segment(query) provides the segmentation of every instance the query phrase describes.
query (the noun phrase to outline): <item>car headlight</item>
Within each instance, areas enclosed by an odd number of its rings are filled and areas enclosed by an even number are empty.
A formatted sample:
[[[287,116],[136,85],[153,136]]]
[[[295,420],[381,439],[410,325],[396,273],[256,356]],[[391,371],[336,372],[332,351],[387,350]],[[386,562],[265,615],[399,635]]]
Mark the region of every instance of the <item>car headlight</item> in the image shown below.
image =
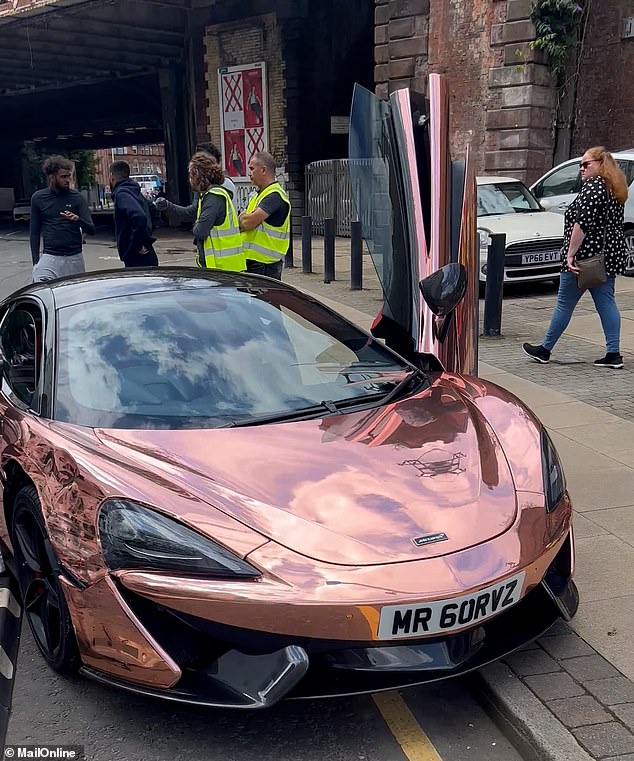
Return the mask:
[[[101,545],[107,565],[112,570],[156,570],[177,572],[182,574],[220,578],[257,578],[262,574],[248,563],[214,542],[171,518],[136,503],[120,500],[107,500],[101,507],[99,518],[99,530]]]
[[[560,502],[566,490],[566,483],[562,465],[557,452],[550,438],[544,429],[541,436],[542,458],[542,463],[544,490],[546,501],[546,509],[548,513],[554,511]]]
[[[489,246],[491,241],[489,231],[483,228],[478,228],[477,232],[479,237],[479,250],[480,260],[486,262],[487,259]]]

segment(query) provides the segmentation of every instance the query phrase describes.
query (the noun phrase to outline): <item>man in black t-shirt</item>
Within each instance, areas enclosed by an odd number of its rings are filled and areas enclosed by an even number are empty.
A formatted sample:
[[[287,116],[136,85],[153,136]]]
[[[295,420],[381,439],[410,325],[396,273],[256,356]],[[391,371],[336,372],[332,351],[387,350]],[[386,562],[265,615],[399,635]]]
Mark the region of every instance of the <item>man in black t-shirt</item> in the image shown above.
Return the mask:
[[[30,231],[30,245],[33,264],[33,282],[47,281],[64,276],[82,273],[86,270],[82,252],[82,231],[92,235],[96,232],[86,201],[79,191],[70,188],[74,169],[73,162],[62,156],[51,156],[42,164],[48,183],[48,188],[35,192],[31,200]],[[43,238],[43,251],[39,251]]]

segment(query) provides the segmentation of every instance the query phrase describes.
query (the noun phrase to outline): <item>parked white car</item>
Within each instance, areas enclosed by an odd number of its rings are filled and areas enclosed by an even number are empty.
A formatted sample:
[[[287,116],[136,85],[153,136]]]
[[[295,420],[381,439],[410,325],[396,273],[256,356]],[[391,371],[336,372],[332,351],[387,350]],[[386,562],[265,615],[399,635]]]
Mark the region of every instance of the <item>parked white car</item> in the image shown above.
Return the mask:
[[[561,266],[560,252],[563,245],[563,217],[559,214],[545,211],[523,183],[518,179],[497,176],[477,177],[477,191],[478,195],[477,210],[480,241],[480,282],[486,281],[486,266],[490,234],[502,233],[506,234],[506,248],[504,282],[558,280]]]
[[[544,175],[531,186],[531,190],[544,208],[563,215],[581,189],[580,167],[581,157],[576,157],[560,164],[552,169]],[[628,258],[626,266],[626,274],[634,277],[634,150],[627,150],[613,153],[615,160],[624,173],[629,186],[629,197],[625,207],[625,237],[628,250]]]

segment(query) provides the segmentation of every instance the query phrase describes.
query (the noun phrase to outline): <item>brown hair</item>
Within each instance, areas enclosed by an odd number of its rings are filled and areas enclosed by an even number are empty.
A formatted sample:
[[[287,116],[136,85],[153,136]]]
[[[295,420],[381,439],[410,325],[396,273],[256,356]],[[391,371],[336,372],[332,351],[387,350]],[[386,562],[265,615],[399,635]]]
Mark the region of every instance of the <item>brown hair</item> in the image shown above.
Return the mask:
[[[628,196],[628,187],[624,173],[620,170],[613,157],[602,145],[590,148],[585,152],[590,155],[592,160],[596,160],[601,162],[599,174],[605,181],[609,190],[615,199],[620,203],[626,203]]]
[[[74,171],[74,163],[70,160],[60,155],[51,155],[43,162],[42,169],[44,174],[48,177],[55,175],[61,170]]]
[[[212,185],[221,185],[224,180],[224,173],[222,168],[215,159],[205,152],[196,152],[189,162],[190,180],[193,190],[197,192],[202,192],[208,189]]]

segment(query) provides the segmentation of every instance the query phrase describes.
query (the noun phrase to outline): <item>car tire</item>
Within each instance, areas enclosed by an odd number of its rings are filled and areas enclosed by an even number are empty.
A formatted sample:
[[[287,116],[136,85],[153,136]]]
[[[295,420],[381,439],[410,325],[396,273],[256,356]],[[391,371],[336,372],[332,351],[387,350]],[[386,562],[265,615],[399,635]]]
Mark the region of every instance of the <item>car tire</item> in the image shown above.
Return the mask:
[[[18,568],[18,581],[22,598],[24,612],[39,650],[51,668],[62,674],[73,674],[77,672],[81,663],[75,632],[59,579],[58,563],[49,539],[36,489],[32,486],[25,486],[16,494],[11,525],[11,536]]]
[[[630,227],[624,231],[627,253],[625,272],[624,274],[629,277],[634,277],[634,227]]]

